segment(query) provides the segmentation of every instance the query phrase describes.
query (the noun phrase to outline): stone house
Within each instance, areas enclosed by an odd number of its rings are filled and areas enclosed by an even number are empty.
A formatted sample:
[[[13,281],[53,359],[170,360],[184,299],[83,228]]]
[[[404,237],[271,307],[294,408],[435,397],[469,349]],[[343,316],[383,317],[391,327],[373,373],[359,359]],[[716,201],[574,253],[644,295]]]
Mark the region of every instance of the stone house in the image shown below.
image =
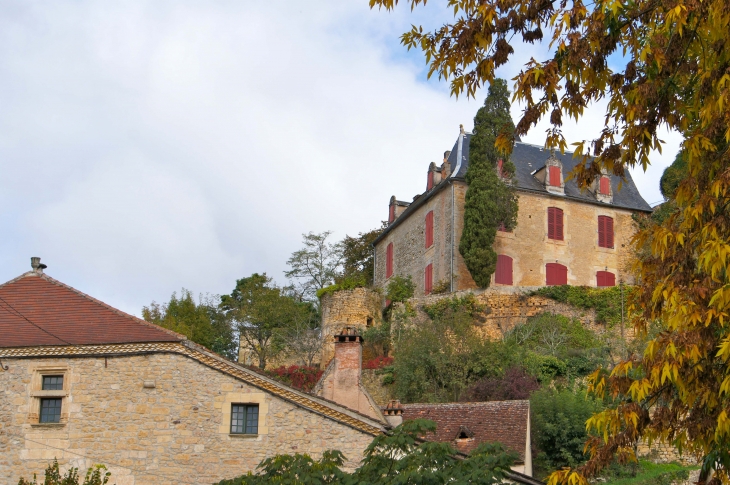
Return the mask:
[[[96,463],[107,464],[117,485],[210,483],[254,470],[261,460],[279,453],[306,452],[316,457],[325,449],[340,449],[348,459],[348,468],[356,467],[366,446],[389,426],[382,415],[369,416],[325,398],[299,391],[219,356],[173,332],[121,312],[44,274],[42,265],[34,257],[33,270],[0,286],[0,475],[5,483],[17,483],[20,477],[29,478],[42,471],[55,457],[63,467],[76,466],[83,470]]]
[[[497,286],[539,286],[557,284],[596,286],[613,286],[620,282],[631,283],[629,242],[636,230],[633,213],[651,213],[651,208],[641,197],[628,171],[625,179],[604,173],[589,189],[582,190],[568,176],[578,161],[570,152],[563,154],[549,152],[538,146],[516,141],[510,160],[515,166],[514,186],[519,197],[519,209],[516,228],[512,232],[498,231],[494,247],[498,255],[497,268],[491,283]],[[426,191],[409,202],[399,201],[393,195],[389,207],[389,225],[375,241],[375,287],[384,288],[393,275],[411,276],[416,286],[416,296],[429,294],[436,285],[452,292],[476,287],[458,249],[463,227],[464,204],[467,186],[464,178],[468,167],[470,135],[462,130],[452,150],[445,153],[442,165],[430,164],[427,174]]]

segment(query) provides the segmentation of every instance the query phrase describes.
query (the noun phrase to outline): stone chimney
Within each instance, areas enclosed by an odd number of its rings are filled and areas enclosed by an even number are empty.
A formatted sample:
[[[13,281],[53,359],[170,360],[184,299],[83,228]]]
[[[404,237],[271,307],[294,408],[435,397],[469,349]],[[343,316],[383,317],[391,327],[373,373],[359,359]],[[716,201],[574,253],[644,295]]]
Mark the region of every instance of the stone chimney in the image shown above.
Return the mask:
[[[317,395],[365,415],[386,422],[384,416],[375,402],[361,383],[362,353],[362,338],[353,327],[345,327],[342,331],[334,336],[334,357],[326,369],[313,391]]]
[[[387,406],[383,409],[383,413],[387,421],[391,427],[396,427],[403,423],[403,407],[399,400],[390,400]]]
[[[445,179],[449,177],[451,173],[451,167],[449,162],[448,159],[451,153],[451,151],[446,151],[444,152],[443,161],[441,167],[441,171],[442,179]]]
[[[39,257],[31,257],[31,263],[32,271],[38,274],[43,274],[43,270],[48,267],[47,266],[47,265],[40,263],[41,258]]]

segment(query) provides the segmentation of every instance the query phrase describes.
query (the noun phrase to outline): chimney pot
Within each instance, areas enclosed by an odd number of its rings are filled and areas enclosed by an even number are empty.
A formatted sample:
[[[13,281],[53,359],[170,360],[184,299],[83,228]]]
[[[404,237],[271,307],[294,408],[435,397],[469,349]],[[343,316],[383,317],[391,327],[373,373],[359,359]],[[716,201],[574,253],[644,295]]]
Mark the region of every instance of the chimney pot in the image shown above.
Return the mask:
[[[39,257],[31,257],[31,265],[33,272],[40,273],[38,274],[43,274],[43,270],[48,267],[47,266],[47,265],[40,263],[41,258]]]

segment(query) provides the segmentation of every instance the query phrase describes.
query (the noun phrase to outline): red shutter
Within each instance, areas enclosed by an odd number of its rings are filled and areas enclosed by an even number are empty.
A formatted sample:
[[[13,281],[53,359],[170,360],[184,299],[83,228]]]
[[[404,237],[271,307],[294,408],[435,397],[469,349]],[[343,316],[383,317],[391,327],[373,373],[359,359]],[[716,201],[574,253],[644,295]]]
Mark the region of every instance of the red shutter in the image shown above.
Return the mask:
[[[600,193],[603,195],[609,195],[610,193],[610,179],[607,177],[603,177],[603,175],[600,179]]]
[[[561,172],[560,167],[554,166],[549,166],[549,184],[552,186],[559,186],[562,184],[560,183],[561,177]]]
[[[431,293],[433,284],[433,268],[432,264],[428,264],[425,269],[425,273],[424,292],[427,295]]]
[[[497,264],[495,276],[495,283],[500,284],[509,285],[513,285],[513,272],[512,270],[513,260],[511,257],[504,255],[497,255]]]
[[[498,173],[499,177],[503,177],[503,161],[502,159],[498,159],[497,168],[498,166]]]
[[[386,250],[386,278],[392,277],[393,272],[393,243],[389,243]]]
[[[567,285],[567,268],[563,265],[556,263],[546,263],[546,285]]]
[[[610,272],[604,271],[597,271],[597,287],[610,287],[615,286],[615,274]]]
[[[427,190],[430,190],[433,186],[434,177],[433,176],[434,172],[430,171],[429,171],[427,175]]]
[[[548,239],[563,240],[563,212],[560,208],[550,207],[548,209]]]
[[[425,220],[425,247],[428,248],[433,245],[433,223],[434,219],[433,210],[427,213]]]
[[[395,205],[390,205],[389,208],[389,215],[388,222],[391,223],[395,220]]]
[[[598,243],[599,247],[612,248],[614,247],[613,226],[613,218],[606,216],[598,216]]]

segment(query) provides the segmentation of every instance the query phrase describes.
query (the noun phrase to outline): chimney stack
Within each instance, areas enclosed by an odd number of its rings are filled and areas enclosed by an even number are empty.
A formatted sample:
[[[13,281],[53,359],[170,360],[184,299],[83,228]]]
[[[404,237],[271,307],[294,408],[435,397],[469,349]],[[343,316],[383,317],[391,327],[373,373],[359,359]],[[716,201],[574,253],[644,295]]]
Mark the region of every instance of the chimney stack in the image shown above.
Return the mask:
[[[31,257],[31,263],[32,271],[39,274],[43,274],[43,270],[48,267],[47,266],[47,265],[40,263],[41,258],[39,257]]]
[[[383,410],[383,413],[387,421],[392,427],[396,427],[403,423],[403,407],[399,400],[391,400],[388,404]]]

